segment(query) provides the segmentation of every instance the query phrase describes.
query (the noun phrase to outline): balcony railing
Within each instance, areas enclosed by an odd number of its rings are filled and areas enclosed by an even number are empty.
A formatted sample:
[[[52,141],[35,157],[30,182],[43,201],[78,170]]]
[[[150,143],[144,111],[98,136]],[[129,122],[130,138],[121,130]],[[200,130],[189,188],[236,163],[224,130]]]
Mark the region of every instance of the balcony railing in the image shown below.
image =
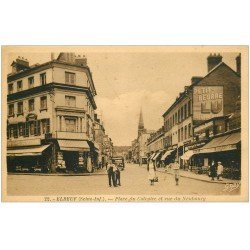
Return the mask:
[[[61,131],[56,131],[54,135],[55,138],[60,139],[67,139],[82,140],[86,140],[88,139],[86,133],[84,132],[77,132]]]

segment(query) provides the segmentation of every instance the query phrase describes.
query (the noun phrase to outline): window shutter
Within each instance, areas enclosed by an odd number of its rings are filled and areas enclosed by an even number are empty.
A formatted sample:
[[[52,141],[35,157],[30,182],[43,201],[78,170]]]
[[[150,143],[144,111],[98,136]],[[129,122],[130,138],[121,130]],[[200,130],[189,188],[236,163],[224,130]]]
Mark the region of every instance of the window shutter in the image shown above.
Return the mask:
[[[29,124],[27,121],[25,124],[25,128],[24,135],[27,137],[29,137]]]
[[[10,135],[9,131],[9,127],[8,125],[6,131],[7,129],[7,138],[8,140],[10,136],[9,133]]]
[[[34,121],[34,135],[37,135],[37,121]]]

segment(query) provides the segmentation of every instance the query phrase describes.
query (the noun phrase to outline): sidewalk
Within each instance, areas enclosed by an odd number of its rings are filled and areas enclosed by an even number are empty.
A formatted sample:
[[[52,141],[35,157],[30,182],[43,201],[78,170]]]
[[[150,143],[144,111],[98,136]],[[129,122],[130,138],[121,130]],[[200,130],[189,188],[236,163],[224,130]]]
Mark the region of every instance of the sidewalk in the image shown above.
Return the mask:
[[[186,178],[193,179],[206,182],[213,183],[226,184],[237,183],[241,182],[240,180],[236,180],[226,179],[224,178],[220,181],[219,182],[216,178],[213,182],[209,176],[202,174],[197,174],[193,172],[188,171],[180,170],[180,176]],[[158,172],[162,172],[164,173],[173,175],[173,171],[171,170],[167,171],[167,169],[162,168],[158,168],[157,170]]]
[[[96,170],[92,173],[76,173],[72,172],[68,173],[43,173],[37,172],[33,173],[27,172],[12,172],[7,174],[10,175],[25,175],[42,176],[85,176],[102,175],[106,175],[107,173],[106,168],[102,168],[104,169]]]

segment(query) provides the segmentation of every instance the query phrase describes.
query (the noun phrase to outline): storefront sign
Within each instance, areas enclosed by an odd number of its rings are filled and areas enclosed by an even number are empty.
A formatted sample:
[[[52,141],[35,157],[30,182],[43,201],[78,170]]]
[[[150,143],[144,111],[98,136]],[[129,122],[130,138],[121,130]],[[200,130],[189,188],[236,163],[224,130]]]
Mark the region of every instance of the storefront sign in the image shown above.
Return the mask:
[[[194,133],[198,133],[207,129],[213,126],[213,121],[211,121],[204,124],[200,125],[199,126],[194,128]]]
[[[12,141],[7,141],[7,147],[17,147],[28,146],[32,146],[41,145],[41,139],[34,139],[18,140],[17,139]]]
[[[26,116],[26,121],[33,121],[37,119],[37,115],[33,113],[29,114]]]
[[[196,121],[206,120],[210,119],[214,117],[223,116],[223,86],[194,86],[193,91],[193,119]]]

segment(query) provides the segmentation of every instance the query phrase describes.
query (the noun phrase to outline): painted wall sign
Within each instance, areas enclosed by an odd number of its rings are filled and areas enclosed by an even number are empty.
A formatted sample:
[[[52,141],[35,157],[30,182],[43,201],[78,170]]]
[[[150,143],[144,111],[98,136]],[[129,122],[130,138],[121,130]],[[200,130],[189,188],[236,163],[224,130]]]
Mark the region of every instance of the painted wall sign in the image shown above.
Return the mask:
[[[206,120],[210,119],[214,117],[223,116],[223,86],[194,86],[193,93],[193,119],[197,121]]]

